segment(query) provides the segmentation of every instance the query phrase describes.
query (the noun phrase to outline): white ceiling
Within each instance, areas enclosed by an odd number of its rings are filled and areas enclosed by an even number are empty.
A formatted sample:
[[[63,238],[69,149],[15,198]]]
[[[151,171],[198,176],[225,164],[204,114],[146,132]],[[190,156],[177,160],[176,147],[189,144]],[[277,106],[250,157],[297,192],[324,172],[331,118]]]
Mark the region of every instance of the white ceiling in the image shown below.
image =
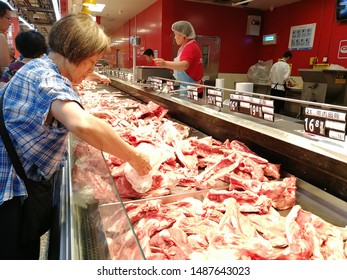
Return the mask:
[[[106,5],[104,9],[101,13],[96,12],[92,12],[92,16],[101,16],[101,24],[105,29],[106,33],[110,34],[111,33],[119,28],[128,21],[147,8],[158,0],[97,0],[96,2],[99,4],[104,4]],[[82,4],[83,0],[68,0],[68,6],[69,12],[80,12],[82,8]],[[75,3],[75,6],[72,4]]]
[[[106,4],[105,9],[100,13],[96,13],[92,12],[92,15],[96,15],[101,17],[101,23],[104,27],[106,32],[109,34],[121,27],[125,23],[136,16],[138,14],[157,1],[158,0],[97,0],[97,4]],[[234,7],[241,8],[252,8],[262,10],[271,10],[284,5],[293,3],[298,2],[304,0],[254,0],[246,5],[240,5]],[[228,6],[232,6],[233,3],[239,2],[242,0],[184,0],[186,1],[199,2],[204,3],[208,5],[212,4]],[[82,7],[82,0],[69,0],[68,4],[69,12],[77,12],[81,11]],[[72,4],[75,3],[75,6]]]

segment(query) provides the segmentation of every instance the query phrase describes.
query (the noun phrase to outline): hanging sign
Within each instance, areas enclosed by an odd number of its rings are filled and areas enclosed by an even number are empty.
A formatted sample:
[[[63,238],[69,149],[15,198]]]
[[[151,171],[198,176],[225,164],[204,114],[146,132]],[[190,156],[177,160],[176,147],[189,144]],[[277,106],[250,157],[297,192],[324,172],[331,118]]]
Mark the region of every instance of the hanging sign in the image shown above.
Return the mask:
[[[345,141],[346,129],[346,113],[342,112],[333,111],[314,108],[306,107],[304,115],[304,124],[305,132],[330,138],[342,141]]]

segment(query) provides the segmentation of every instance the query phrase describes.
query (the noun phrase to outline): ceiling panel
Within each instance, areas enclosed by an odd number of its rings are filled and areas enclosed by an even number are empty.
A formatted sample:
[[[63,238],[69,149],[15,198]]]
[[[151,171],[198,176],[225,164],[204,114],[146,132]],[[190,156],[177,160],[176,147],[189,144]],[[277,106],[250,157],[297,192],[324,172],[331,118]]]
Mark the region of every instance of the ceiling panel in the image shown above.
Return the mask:
[[[52,3],[52,0],[7,0],[11,6],[17,9],[19,15],[29,23],[34,25],[36,29],[42,33],[42,34],[47,35],[51,27],[56,20]],[[21,24],[21,30],[28,30],[29,28],[25,25]]]
[[[106,32],[110,34],[111,33],[121,27],[125,23],[150,6],[158,0],[97,0],[97,4],[104,4],[106,5],[104,9],[101,13],[97,12],[92,12],[92,16],[101,16],[101,23],[104,27]],[[77,12],[81,11],[82,7],[82,0],[69,0],[68,8],[70,12]]]
[[[101,22],[108,34],[112,33],[138,14],[157,1],[158,0],[97,0],[97,4],[105,4],[105,9],[101,12],[92,12],[92,16],[100,16]],[[47,35],[53,23],[56,21],[53,7],[52,0],[7,0],[12,6],[18,9],[18,13],[30,23],[34,24],[37,29],[45,35]],[[237,5],[236,8],[252,8],[262,10],[271,10],[277,7],[298,2],[304,0],[254,0],[243,5]],[[207,5],[221,5],[232,6],[236,3],[244,1],[238,0],[184,0],[187,1],[203,3]],[[68,12],[80,12],[82,9],[82,0],[68,0]],[[21,29],[29,29],[25,26],[21,25]]]

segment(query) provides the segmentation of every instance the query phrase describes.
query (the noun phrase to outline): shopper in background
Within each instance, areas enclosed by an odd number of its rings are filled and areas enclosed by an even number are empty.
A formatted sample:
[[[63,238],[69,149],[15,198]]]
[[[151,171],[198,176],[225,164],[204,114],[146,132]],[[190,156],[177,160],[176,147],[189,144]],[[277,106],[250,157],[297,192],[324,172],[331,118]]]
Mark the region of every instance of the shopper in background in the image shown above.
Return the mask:
[[[9,45],[9,52],[11,63],[17,60],[17,58],[15,56],[15,50],[13,46],[11,45]]]
[[[286,84],[290,77],[290,67],[288,63],[289,59],[293,58],[292,57],[292,53],[288,51],[283,54],[283,55],[281,59],[280,59],[275,63],[273,65],[270,70],[271,91],[271,95],[279,97],[285,97],[286,95]],[[275,112],[275,113],[279,113],[283,111],[285,106],[285,101],[281,100],[274,100]]]
[[[41,57],[47,52],[47,45],[45,37],[40,33],[33,30],[23,31],[18,34],[15,39],[15,44],[17,49],[23,56],[23,60],[16,60],[8,65],[5,70],[0,80],[1,83],[7,83],[15,74],[20,68],[33,59]]]
[[[9,53],[9,48],[7,40],[7,35],[5,34],[6,33],[11,24],[11,8],[4,2],[0,1],[0,74],[1,76],[4,70],[4,69],[11,61]]]
[[[154,60],[154,53],[152,49],[149,48],[147,49],[143,52],[143,56],[144,55],[146,60],[149,64],[149,66],[156,66],[156,64]]]
[[[190,22],[186,21],[178,21],[173,24],[171,29],[174,33],[174,37],[176,44],[180,46],[178,51],[177,56],[173,61],[167,61],[161,58],[154,59],[157,66],[162,66],[174,70],[174,75],[177,80],[190,83],[202,84],[203,72],[203,65],[202,54],[200,48],[196,42],[195,39],[196,36],[194,28]],[[181,88],[182,92],[186,93],[184,90],[186,89],[187,85],[181,84]],[[202,90],[199,94],[199,97],[202,97]]]
[[[41,188],[61,167],[67,156],[67,143],[69,132],[73,133],[78,138],[103,151],[111,154],[129,163],[141,175],[147,174],[151,169],[148,156],[141,153],[122,139],[106,122],[90,114],[83,110],[78,94],[73,90],[72,83],[80,83],[89,73],[93,72],[95,64],[110,47],[110,40],[96,22],[86,13],[66,15],[53,25],[48,38],[49,54],[25,64],[7,84],[0,91],[0,95],[3,99],[3,108],[2,112],[5,125],[15,149],[22,164],[26,175],[32,184],[26,184],[17,174],[2,139],[0,144],[0,259],[39,259],[40,238],[49,228],[49,220],[52,204],[52,188]],[[43,214],[39,219],[38,214]]]

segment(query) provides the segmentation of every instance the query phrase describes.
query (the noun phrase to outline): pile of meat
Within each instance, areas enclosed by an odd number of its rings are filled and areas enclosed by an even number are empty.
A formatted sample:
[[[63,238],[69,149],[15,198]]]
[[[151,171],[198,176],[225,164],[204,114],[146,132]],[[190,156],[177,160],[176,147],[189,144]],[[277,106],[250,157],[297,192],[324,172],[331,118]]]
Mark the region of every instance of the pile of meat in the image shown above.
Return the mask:
[[[104,91],[95,93],[86,91],[81,93],[84,107],[92,113],[111,125],[123,139],[137,148],[150,151],[151,157],[155,158],[155,166],[149,180],[139,180],[126,163],[108,154],[103,154],[107,167],[104,163],[100,152],[78,140],[74,146],[75,159],[73,173],[75,197],[81,196],[88,203],[106,203],[119,201],[118,193],[124,200],[142,199],[135,202],[130,201],[126,202],[126,210],[146,259],[337,259],[347,259],[347,228],[336,227],[296,205],[296,178],[292,176],[285,177],[281,176],[280,165],[272,163],[256,154],[241,142],[228,140],[221,142],[209,137],[199,138],[190,136],[190,128],[168,118],[168,110],[155,103],[141,104],[134,100]],[[144,256],[138,247],[123,208],[102,218],[102,230],[106,235],[107,244],[112,259],[140,259]],[[163,203],[158,197],[170,195],[178,185],[181,192],[190,193],[186,198],[170,203]],[[291,209],[286,217],[281,216],[277,210]],[[110,183],[109,169],[112,176]]]
[[[107,91],[83,94],[83,104],[87,110],[109,123],[120,136],[132,145],[144,151],[149,151],[151,158],[156,158],[156,164],[149,180],[138,180],[132,169],[128,168],[126,163],[111,155],[104,154],[109,169],[120,196],[125,200],[164,196],[170,194],[179,186],[179,191],[192,191],[223,187],[230,190],[247,190],[259,195],[263,195],[271,199],[272,205],[277,209],[287,209],[295,205],[296,191],[296,178],[292,176],[281,178],[280,165],[271,163],[267,160],[257,155],[241,142],[227,140],[223,142],[218,141],[209,136],[201,138],[190,136],[190,128],[169,118],[167,114],[168,110],[153,102],[146,104],[139,103],[135,100],[114,96]],[[117,201],[117,196],[112,183],[107,180],[109,176],[108,172],[103,172],[102,159],[97,163],[97,152],[87,145],[78,141],[74,148],[76,159],[73,174],[75,190],[93,195],[94,200],[103,203]]]
[[[322,259],[336,260],[347,259],[347,228],[338,227],[329,223],[309,212],[303,210],[299,205],[295,205],[286,217],[281,216],[271,205],[271,199],[263,195],[258,195],[250,191],[224,190],[210,189],[202,200],[193,196],[182,199],[176,202],[164,204],[158,199],[148,200],[142,203],[134,202],[126,204],[126,209],[146,259],[157,260],[225,260],[305,260]],[[103,225],[106,235],[110,255],[112,259],[141,259],[142,255],[137,247],[131,230],[119,234],[119,228],[126,228],[125,223],[116,213],[103,219]]]

